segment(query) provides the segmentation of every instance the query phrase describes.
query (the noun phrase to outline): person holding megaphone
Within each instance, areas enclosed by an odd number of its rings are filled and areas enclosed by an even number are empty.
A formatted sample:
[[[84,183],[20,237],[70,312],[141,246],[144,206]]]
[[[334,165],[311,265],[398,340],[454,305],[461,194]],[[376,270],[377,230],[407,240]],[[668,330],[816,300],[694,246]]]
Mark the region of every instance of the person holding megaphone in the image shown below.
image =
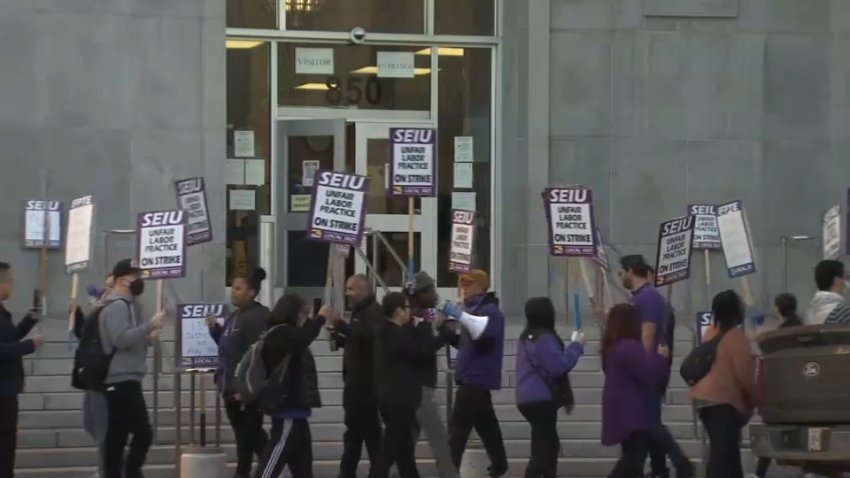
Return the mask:
[[[461,333],[452,337],[450,342],[458,351],[455,367],[455,381],[458,386],[456,399],[449,424],[449,443],[454,464],[459,469],[470,432],[474,428],[482,441],[491,463],[488,469],[488,476],[494,478],[504,475],[509,469],[500,427],[492,402],[491,391],[501,389],[505,320],[494,292],[489,292],[489,275],[481,270],[474,270],[459,277],[462,307],[447,302],[440,310],[445,316],[458,322],[461,326]]]

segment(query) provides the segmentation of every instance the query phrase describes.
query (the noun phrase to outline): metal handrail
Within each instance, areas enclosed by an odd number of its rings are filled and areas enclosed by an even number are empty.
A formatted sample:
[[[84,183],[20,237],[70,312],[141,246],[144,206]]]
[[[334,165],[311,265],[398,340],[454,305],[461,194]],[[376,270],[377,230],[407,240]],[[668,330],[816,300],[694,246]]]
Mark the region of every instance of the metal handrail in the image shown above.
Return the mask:
[[[367,254],[360,248],[355,248],[356,251],[359,257],[363,260],[372,276],[379,284],[385,294],[391,292],[387,285],[385,281],[379,275],[375,266],[369,259]]]
[[[373,229],[367,229],[365,232],[366,236],[376,237],[387,249],[391,256],[400,267],[405,277],[410,273],[405,263],[394,249],[381,231]],[[375,253],[377,256],[377,248],[375,248]]]

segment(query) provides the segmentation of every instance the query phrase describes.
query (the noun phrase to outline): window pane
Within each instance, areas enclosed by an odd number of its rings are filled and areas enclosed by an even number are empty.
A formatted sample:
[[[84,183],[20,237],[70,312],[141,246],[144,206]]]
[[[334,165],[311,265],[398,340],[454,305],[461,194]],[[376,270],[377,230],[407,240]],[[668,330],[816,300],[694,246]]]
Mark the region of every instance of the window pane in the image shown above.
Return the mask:
[[[424,0],[281,0],[286,9],[286,28],[294,30],[327,31],[349,31],[356,27],[362,27],[368,32],[393,33],[424,33]]]
[[[435,34],[472,35],[490,36],[494,34],[495,0],[434,0],[435,6]]]
[[[270,131],[270,90],[269,71],[270,47],[268,43],[254,41],[230,40],[227,53],[227,157],[229,164],[237,165],[242,174],[227,178],[227,228],[226,241],[228,258],[227,269],[227,285],[234,277],[244,274],[258,265],[258,227],[260,215],[269,214],[270,199],[269,162],[271,144]]]
[[[430,55],[427,48],[386,46],[279,44],[279,104],[283,106],[304,107],[329,107],[368,110],[430,110]]]
[[[287,284],[288,288],[299,287],[324,288],[325,284],[328,260],[329,247],[327,243],[309,240],[305,231],[291,231],[287,234],[288,242],[288,250],[286,266]],[[353,260],[354,254],[349,254],[345,264],[346,269],[345,278],[353,274]]]
[[[457,285],[455,274],[448,271],[448,256],[450,248],[451,214],[454,199],[460,203],[474,201],[476,213],[474,267],[488,269],[490,264],[491,170],[491,49],[454,48],[451,55],[439,55],[439,86],[438,137],[440,179],[439,184],[438,223],[438,285],[442,287],[453,287]],[[462,144],[472,141],[472,156],[458,155],[459,162],[455,161],[455,141],[459,136]],[[472,185],[459,177],[460,182],[455,184],[455,164],[459,169],[472,168]]]
[[[226,27],[231,28],[276,29],[278,13],[277,6],[277,0],[227,0]]]
[[[379,275],[385,282],[388,287],[403,287],[404,276],[409,252],[409,237],[407,232],[384,232],[383,235],[401,260],[405,262],[405,267],[398,263],[384,244],[378,240],[377,251],[377,258],[375,254],[375,242],[370,238],[366,246],[367,257],[374,263]],[[418,271],[421,262],[421,234],[417,232],[413,234],[414,262]]]
[[[289,174],[288,185],[289,198],[288,205],[289,212],[304,213],[309,213],[311,197],[313,190],[315,172],[320,169],[329,170],[334,170],[334,136],[307,136],[303,137],[289,136],[288,141]]]

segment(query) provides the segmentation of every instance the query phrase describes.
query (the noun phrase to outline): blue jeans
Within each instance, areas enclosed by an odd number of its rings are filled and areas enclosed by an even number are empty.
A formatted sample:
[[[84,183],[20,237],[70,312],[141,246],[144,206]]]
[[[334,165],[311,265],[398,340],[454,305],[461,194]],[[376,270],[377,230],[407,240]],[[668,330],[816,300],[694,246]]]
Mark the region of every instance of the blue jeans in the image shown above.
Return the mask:
[[[647,451],[650,458],[651,476],[666,477],[670,475],[667,466],[667,456],[677,471],[676,477],[689,477],[692,473],[692,465],[662,420],[662,407],[664,390],[652,387],[645,391],[644,399],[646,419],[649,427],[647,435]]]
[[[86,391],[83,400],[83,413],[84,429],[94,439],[98,452],[98,472],[100,477],[104,478],[106,475],[104,468],[105,446],[105,441],[108,424],[108,407],[106,398],[103,393],[94,391]]]

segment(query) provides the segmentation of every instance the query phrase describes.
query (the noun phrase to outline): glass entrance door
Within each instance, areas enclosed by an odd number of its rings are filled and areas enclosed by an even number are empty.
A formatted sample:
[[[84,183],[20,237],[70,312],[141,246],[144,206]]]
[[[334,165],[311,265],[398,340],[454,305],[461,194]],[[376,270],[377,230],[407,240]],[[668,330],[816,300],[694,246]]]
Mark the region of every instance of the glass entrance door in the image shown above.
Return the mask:
[[[278,120],[276,124],[277,143],[275,167],[275,198],[273,206],[276,221],[274,257],[270,262],[275,270],[271,273],[278,293],[284,291],[298,293],[308,299],[321,298],[324,292],[329,246],[325,243],[308,240],[306,232],[316,169],[326,169],[344,171],[346,167],[346,123],[344,119],[332,120]]]
[[[405,197],[394,197],[389,194],[390,127],[432,127],[432,123],[420,123],[412,124],[357,122],[355,126],[354,154],[355,172],[369,177],[369,191],[367,197],[367,210],[366,227],[377,232],[368,238],[364,248],[381,278],[392,288],[402,287],[404,279],[404,272],[411,258],[411,241],[412,245],[412,261],[414,271],[424,270],[436,278],[437,202],[435,198],[414,198],[412,221],[409,212],[409,200]],[[366,273],[367,267],[365,262],[358,256],[354,262],[355,272]],[[408,234],[411,230],[413,234],[412,242]]]

